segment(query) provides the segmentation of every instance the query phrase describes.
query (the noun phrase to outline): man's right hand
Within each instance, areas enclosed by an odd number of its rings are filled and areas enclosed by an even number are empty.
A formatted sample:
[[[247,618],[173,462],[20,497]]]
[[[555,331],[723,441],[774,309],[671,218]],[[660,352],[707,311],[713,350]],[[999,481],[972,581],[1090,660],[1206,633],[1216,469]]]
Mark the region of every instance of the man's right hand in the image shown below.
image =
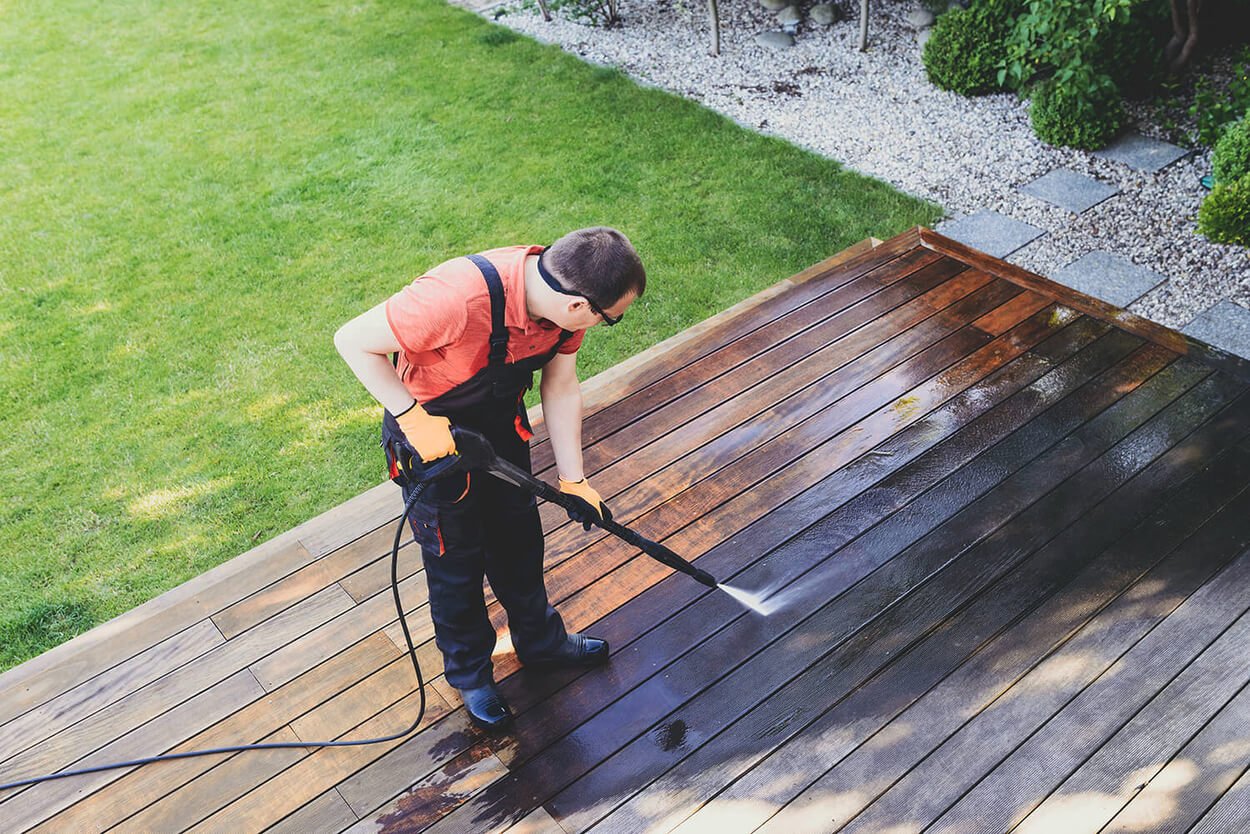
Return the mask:
[[[457,452],[451,429],[449,418],[428,414],[418,402],[414,401],[413,405],[405,411],[394,416],[406,439],[423,463],[429,463]]]

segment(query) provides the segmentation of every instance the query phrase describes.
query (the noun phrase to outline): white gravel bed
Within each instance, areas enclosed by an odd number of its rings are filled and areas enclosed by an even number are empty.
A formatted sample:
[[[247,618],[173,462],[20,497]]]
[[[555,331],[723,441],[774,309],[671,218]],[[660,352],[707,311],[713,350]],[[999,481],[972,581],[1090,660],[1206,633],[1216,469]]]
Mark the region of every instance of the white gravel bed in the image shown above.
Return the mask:
[[[1204,193],[1198,180],[1210,170],[1209,152],[1191,155],[1153,175],[1084,152],[1047,146],[1032,134],[1026,104],[1007,93],[969,99],[936,88],[926,79],[915,32],[905,16],[916,8],[912,2],[877,0],[872,5],[867,53],[858,52],[858,3],[840,2],[843,20],[827,28],[805,20],[791,49],[773,50],[755,44],[755,35],[777,27],[774,16],[753,0],[721,2],[721,54],[709,56],[706,5],[700,0],[620,0],[624,25],[606,30],[560,17],[545,22],[535,6],[516,3],[485,12],[502,24],[595,63],[617,67],[634,79],[700,102],[753,129],[784,138],[944,207],[952,219],[988,208],[1042,228],[1048,233],[1007,259],[1046,276],[1091,250],[1110,251],[1171,279],[1130,306],[1133,311],[1175,328],[1222,298],[1250,304],[1250,255],[1245,248],[1213,244],[1196,233],[1196,215]],[[1113,185],[1122,192],[1078,216],[1020,192],[1017,188],[1061,166]],[[1138,124],[1143,134],[1160,135],[1154,125]]]

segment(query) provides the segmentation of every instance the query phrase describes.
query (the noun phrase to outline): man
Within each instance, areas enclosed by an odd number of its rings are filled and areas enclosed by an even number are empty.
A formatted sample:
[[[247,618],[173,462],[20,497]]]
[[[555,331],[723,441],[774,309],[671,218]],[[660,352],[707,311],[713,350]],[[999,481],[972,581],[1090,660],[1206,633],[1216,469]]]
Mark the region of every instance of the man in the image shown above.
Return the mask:
[[[335,347],[368,390],[385,407],[382,436],[392,474],[409,496],[412,486],[401,479],[396,457],[407,454],[428,465],[456,451],[451,426],[463,426],[483,433],[500,456],[530,471],[529,430],[522,399],[535,371],[541,369],[540,394],[561,490],[582,502],[569,516],[589,527],[590,518],[612,517],[598,494],[584,478],[581,443],[582,400],[574,363],[586,329],[598,324],[615,325],[645,288],[645,271],[629,240],[615,228],[597,227],[573,231],[549,246],[514,246],[448,261],[430,270],[386,301],[345,324],[335,335]],[[517,658],[527,666],[595,665],[607,661],[609,647],[604,640],[569,632],[549,602],[543,580],[543,537],[534,497],[487,475],[463,472],[431,482],[408,515],[425,565],[436,642],[443,654],[445,677],[460,693],[473,723],[495,732],[509,727],[513,716],[494,682],[491,658],[496,636],[487,615],[482,588],[483,574],[506,611]]]

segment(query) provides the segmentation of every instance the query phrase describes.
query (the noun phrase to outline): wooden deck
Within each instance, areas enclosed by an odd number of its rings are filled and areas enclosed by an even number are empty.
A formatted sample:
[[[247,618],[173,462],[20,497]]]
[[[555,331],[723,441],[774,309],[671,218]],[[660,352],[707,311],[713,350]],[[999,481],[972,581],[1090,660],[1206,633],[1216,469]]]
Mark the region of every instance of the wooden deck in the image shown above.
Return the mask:
[[[613,662],[587,674],[522,672],[502,640],[496,669],[519,720],[514,733],[494,740],[471,728],[442,678],[433,681],[424,729],[402,742],[359,748],[239,753],[53,781],[0,796],[3,831],[166,831],[697,832],[1250,831],[1250,489],[1250,399],[1244,369],[1180,336],[921,230],[829,260],[587,384],[586,465],[619,518],[734,585],[777,592],[778,611],[764,618],[545,507],[548,589],[570,625],[611,640]],[[0,780],[156,753],[238,743],[381,735],[407,725],[418,703],[389,596],[387,566],[398,493],[388,483],[0,677]],[[403,591],[425,670],[439,672],[415,549],[405,546]],[[535,470],[552,477],[550,447],[536,443]]]

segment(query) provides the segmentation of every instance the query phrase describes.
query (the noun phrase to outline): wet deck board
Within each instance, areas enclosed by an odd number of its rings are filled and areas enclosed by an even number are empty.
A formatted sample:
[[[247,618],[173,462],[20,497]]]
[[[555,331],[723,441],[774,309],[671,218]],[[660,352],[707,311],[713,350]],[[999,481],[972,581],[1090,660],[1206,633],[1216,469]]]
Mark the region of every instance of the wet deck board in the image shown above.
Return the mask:
[[[1239,830],[1249,816],[1246,641],[1250,631],[1250,386],[1237,362],[1190,340],[918,229],[816,266],[619,371],[587,384],[586,467],[620,519],[742,588],[776,590],[777,611],[763,618],[544,506],[548,590],[570,626],[611,640],[613,662],[589,673],[523,671],[503,641],[496,672],[519,720],[513,734],[491,739],[468,725],[433,644],[420,559],[411,544],[401,549],[402,590],[429,683],[423,728],[402,741],[362,748],[256,752],[187,760],[46,783],[0,797],[0,815],[9,830],[546,832],[851,831]],[[389,595],[390,520],[400,510],[394,489],[385,485],[0,678],[0,778],[136,756],[236,743],[382,735],[409,724],[418,702]],[[551,447],[540,434],[534,444],[535,471],[551,476]],[[490,614],[506,638],[504,613],[489,595]]]

